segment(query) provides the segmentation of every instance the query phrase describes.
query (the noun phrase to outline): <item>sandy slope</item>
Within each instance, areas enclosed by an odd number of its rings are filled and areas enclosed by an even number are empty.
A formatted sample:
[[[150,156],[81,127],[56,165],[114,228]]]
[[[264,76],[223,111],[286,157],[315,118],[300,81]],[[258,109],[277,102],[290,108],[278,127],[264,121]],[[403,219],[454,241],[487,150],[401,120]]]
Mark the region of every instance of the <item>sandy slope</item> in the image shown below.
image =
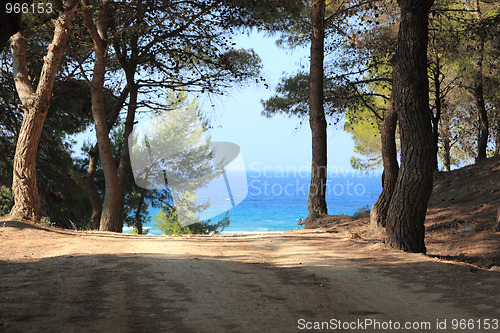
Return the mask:
[[[376,320],[382,325],[396,322],[430,322],[431,330],[405,330],[409,332],[479,332],[476,321],[472,330],[452,330],[452,319],[500,319],[500,271],[497,266],[487,270],[461,263],[440,261],[423,255],[401,253],[345,232],[303,231],[255,236],[207,236],[173,237],[118,235],[109,233],[83,232],[38,228],[23,222],[3,220],[0,225],[0,332],[296,332],[308,322],[338,320],[346,322],[369,319]],[[392,330],[363,327],[359,332],[388,332]],[[436,320],[447,321],[447,330],[436,330]]]

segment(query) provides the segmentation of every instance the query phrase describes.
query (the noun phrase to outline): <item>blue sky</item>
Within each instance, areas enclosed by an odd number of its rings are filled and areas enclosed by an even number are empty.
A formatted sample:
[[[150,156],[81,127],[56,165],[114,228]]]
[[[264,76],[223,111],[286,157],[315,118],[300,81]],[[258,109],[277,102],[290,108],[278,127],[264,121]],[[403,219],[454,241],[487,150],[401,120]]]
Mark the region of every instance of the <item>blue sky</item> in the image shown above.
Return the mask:
[[[289,50],[284,50],[277,47],[274,39],[255,32],[249,35],[242,35],[235,37],[236,48],[253,48],[261,58],[263,65],[263,75],[269,85],[269,90],[261,84],[250,83],[246,86],[231,90],[229,94],[214,99],[215,108],[212,119],[215,128],[210,132],[213,141],[228,141],[238,144],[241,149],[247,170],[259,168],[310,168],[311,162],[311,135],[308,120],[299,125],[300,119],[278,115],[272,118],[267,118],[261,115],[262,109],[261,99],[266,99],[273,95],[276,86],[284,73],[295,73],[301,64],[308,66],[309,48],[304,48]],[[353,153],[354,144],[351,136],[343,131],[341,125],[328,127],[328,167],[351,171],[349,160]],[[206,110],[210,109],[210,103],[206,102]]]

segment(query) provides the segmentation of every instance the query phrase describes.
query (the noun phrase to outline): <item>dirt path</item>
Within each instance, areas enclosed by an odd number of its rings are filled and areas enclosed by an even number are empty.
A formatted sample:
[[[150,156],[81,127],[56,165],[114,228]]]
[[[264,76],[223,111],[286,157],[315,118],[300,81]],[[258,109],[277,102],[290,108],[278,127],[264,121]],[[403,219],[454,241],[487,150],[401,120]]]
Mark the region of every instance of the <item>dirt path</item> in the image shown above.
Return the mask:
[[[441,261],[424,256],[396,252],[379,243],[353,238],[349,234],[306,231],[254,236],[202,236],[182,237],[134,236],[29,228],[21,222],[10,222],[0,228],[0,332],[299,332],[299,328],[314,327],[314,322],[330,322],[332,331],[389,332],[389,320],[395,328],[397,323],[420,325],[420,329],[400,331],[414,332],[496,332],[500,329],[478,330],[478,324],[485,324],[485,319],[500,319],[500,271],[479,269],[469,265]],[[379,331],[372,326],[356,326],[357,330],[336,330],[335,325],[342,327],[337,320],[364,324],[366,319],[379,324]],[[473,329],[452,329],[452,319],[475,319]],[[435,323],[446,319],[447,329],[438,330]],[[431,329],[424,329],[428,321]]]

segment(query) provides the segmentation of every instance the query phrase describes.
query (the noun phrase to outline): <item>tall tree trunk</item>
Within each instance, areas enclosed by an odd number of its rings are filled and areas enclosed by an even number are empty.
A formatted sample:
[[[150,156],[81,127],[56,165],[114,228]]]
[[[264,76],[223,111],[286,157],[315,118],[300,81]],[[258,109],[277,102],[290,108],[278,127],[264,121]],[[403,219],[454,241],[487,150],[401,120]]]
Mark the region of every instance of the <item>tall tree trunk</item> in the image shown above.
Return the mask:
[[[94,180],[98,162],[98,151],[97,146],[95,146],[88,151],[89,161],[89,165],[87,170],[86,179],[86,184],[87,194],[91,203],[92,211],[89,223],[91,229],[99,229],[100,221],[102,213],[102,199],[98,192],[96,185]]]
[[[443,171],[450,171],[451,169],[451,151],[450,138],[448,137],[444,137],[442,141],[443,141]]]
[[[97,142],[101,164],[103,169],[105,181],[105,191],[102,212],[100,222],[100,231],[116,231],[116,227],[119,223],[121,209],[120,204],[120,187],[117,168],[113,159],[109,135],[109,131],[106,120],[104,97],[104,82],[106,67],[106,57],[108,46],[106,42],[108,27],[107,23],[110,13],[110,4],[109,0],[103,0],[96,27],[93,21],[90,12],[90,7],[87,1],[83,1],[84,4],[83,13],[85,24],[94,43],[94,48],[95,56],[93,74],[91,85],[91,93],[92,111],[96,132]]]
[[[441,133],[442,143],[443,165],[443,171],[451,171],[451,141],[450,134],[451,136],[449,114],[447,109],[443,108],[442,112],[441,121]]]
[[[120,213],[120,218],[117,225],[115,227],[115,231],[122,232],[123,228],[123,221],[124,219],[123,212],[125,201],[126,191],[131,167],[130,162],[129,147],[128,136],[132,133],[135,117],[135,113],[137,108],[138,88],[134,81],[135,67],[132,73],[128,76],[127,82],[130,89],[130,95],[127,114],[123,136],[123,146],[120,157],[120,161],[118,171],[118,175],[120,187],[120,194],[119,198],[121,210]]]
[[[395,248],[410,252],[426,252],[424,239],[425,235],[424,221],[428,202],[432,191],[433,173],[433,158],[434,150],[429,105],[429,89],[427,69],[428,14],[434,0],[397,0],[401,10],[401,17],[395,56],[393,64],[393,85],[392,96],[393,106],[398,114],[401,145],[401,166],[387,216],[387,223],[386,227],[388,243]]]
[[[26,46],[24,38],[19,31],[11,38],[11,46],[13,61],[13,71],[15,84],[18,95],[22,103],[20,107],[24,110],[24,116],[19,134],[14,158],[12,190],[15,202],[10,214],[12,216],[37,219],[40,208],[40,201],[38,193],[36,174],[36,159],[41,133],[48,109],[54,81],[66,43],[69,25],[77,7],[78,0],[73,0],[68,2],[54,22],[55,27],[53,39],[44,58],[44,62],[36,91],[32,87],[28,74],[26,63]]]
[[[121,209],[120,214],[120,219],[119,224],[115,226],[115,231],[122,232],[124,216],[123,215],[127,187],[131,166],[130,162],[129,145],[128,139],[133,130],[138,100],[139,88],[135,81],[135,76],[137,69],[137,53],[139,38],[138,34],[134,34],[130,37],[131,49],[130,56],[127,58],[127,50],[122,49],[118,39],[114,41],[113,46],[119,62],[124,71],[129,91],[129,100],[123,135],[123,147],[120,156],[120,160],[118,170],[118,176],[120,187],[120,193],[119,200]],[[144,7],[140,7],[136,14],[139,20],[143,17],[144,11]]]
[[[312,24],[310,60],[310,79],[309,86],[310,90],[309,103],[309,113],[310,125],[312,136],[312,159],[311,182],[309,190],[308,205],[309,214],[305,221],[306,227],[318,217],[327,213],[327,209],[325,195],[327,171],[327,135],[326,131],[327,127],[323,103],[323,78],[324,70],[323,66],[324,56],[324,30],[325,0],[313,0],[311,20]]]
[[[438,52],[436,50],[435,63],[435,67],[432,78],[434,82],[434,86],[435,90],[434,92],[435,104],[435,116],[431,112],[432,122],[432,127],[434,147],[434,169],[437,171],[439,168],[439,160],[438,156],[439,148],[439,124],[442,112],[442,103],[440,79],[440,61]]]
[[[103,92],[104,86],[104,77],[106,66],[106,54],[108,46],[105,41],[108,29],[108,21],[110,17],[110,0],[105,0],[102,4],[102,8],[96,26],[93,22],[90,14],[89,7],[85,7],[84,12],[85,23],[94,42],[95,55],[94,72],[91,90],[92,100],[92,107],[96,131],[99,153],[105,177],[105,192],[100,227],[100,231],[107,231],[122,232],[124,219],[123,212],[126,193],[126,188],[130,171],[130,159],[128,147],[128,137],[132,131],[137,107],[138,87],[135,83],[136,61],[136,52],[137,48],[133,48],[130,62],[126,58],[126,54],[121,53],[120,47],[116,41],[114,46],[119,61],[125,72],[129,97],[129,101],[124,133],[124,145],[120,155],[120,159],[118,167],[114,163],[110,145],[109,128],[105,121]],[[134,43],[138,43],[138,36],[134,36]]]
[[[375,233],[379,233],[385,230],[387,213],[397,179],[399,170],[397,158],[396,137],[395,139],[397,121],[398,117],[396,110],[392,106],[392,101],[390,101],[387,109],[384,118],[381,128],[382,154],[384,172],[384,176],[382,182],[382,192],[373,206],[370,211],[370,217],[371,231]]]
[[[145,202],[144,197],[141,193],[140,195],[138,207],[136,211],[135,217],[135,221],[137,229],[137,233],[139,234],[143,234],[143,224],[141,220],[141,212]]]
[[[494,156],[496,156],[500,155],[500,108],[497,108],[496,113],[497,111],[496,118],[496,124],[495,143],[495,147]]]
[[[479,3],[479,0],[474,0],[474,4],[477,20],[480,27],[476,59],[476,65],[473,84],[473,93],[476,107],[478,113],[477,117],[478,123],[477,152],[476,161],[487,158],[487,148],[489,128],[487,111],[486,110],[484,98],[483,79],[483,70],[484,48],[486,33],[482,14]]]
[[[89,164],[86,177],[86,184],[87,192],[92,208],[92,212],[89,225],[93,229],[99,229],[103,206],[103,201],[97,190],[95,183],[95,171],[96,171],[99,159],[99,153],[98,146],[96,145],[88,152],[89,158]],[[108,135],[111,129],[115,124],[118,118],[120,112],[128,96],[129,92],[128,85],[122,91],[116,102],[114,109],[107,119],[106,124]]]

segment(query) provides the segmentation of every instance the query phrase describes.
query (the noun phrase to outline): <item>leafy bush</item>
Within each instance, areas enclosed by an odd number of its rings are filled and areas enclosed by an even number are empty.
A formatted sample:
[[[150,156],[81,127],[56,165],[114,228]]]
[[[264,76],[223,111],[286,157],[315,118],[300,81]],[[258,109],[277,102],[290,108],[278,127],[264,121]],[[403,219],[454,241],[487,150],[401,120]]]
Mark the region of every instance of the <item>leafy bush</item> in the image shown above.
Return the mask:
[[[186,226],[181,226],[175,206],[166,206],[164,205],[161,210],[157,212],[153,219],[153,220],[157,225],[160,231],[167,235],[194,234],[218,234],[224,230],[230,223],[229,216],[229,212],[227,212],[224,218],[216,223],[211,223],[211,220],[207,220],[202,222]]]
[[[9,190],[3,189],[0,189],[0,216],[7,215],[10,211],[14,203],[13,197]]]
[[[133,226],[131,230],[130,229],[130,234],[136,235],[139,234],[138,228],[137,226]],[[141,234],[143,235],[147,235],[149,233],[150,229],[143,229]]]
[[[358,211],[353,214],[354,219],[355,218],[359,218],[368,217],[370,216],[370,208],[369,206],[365,206],[360,208],[359,207]]]

